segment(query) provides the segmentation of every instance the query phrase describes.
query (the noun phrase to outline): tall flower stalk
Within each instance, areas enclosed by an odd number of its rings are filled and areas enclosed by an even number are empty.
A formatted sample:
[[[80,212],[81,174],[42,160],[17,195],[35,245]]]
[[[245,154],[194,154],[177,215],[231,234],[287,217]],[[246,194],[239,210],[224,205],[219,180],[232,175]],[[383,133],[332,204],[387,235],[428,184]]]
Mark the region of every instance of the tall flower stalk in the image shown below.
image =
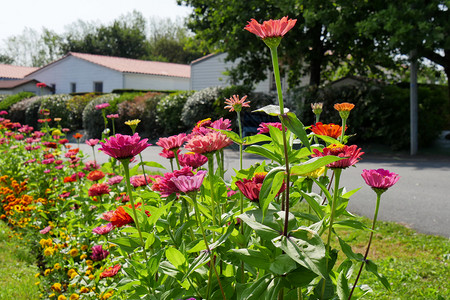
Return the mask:
[[[256,20],[252,19],[245,28],[247,30],[259,36],[269,48],[271,53],[275,81],[277,90],[279,105],[279,112],[280,116],[284,114],[284,105],[282,91],[277,49],[283,36],[295,25],[296,21],[287,17],[284,17],[279,20],[274,20],[264,21],[263,24],[259,24]],[[285,221],[283,235],[287,236],[288,231],[289,207],[290,165],[289,167],[288,148],[285,127],[282,121],[282,132],[284,153],[285,171],[285,177],[286,187],[284,204],[285,212]]]
[[[363,170],[362,176],[365,181],[374,191],[377,195],[375,212],[368,244],[365,253],[364,258],[362,262],[357,276],[355,282],[349,295],[348,300],[350,300],[356,287],[364,266],[367,260],[372,240],[379,209],[380,204],[381,196],[387,189],[391,187],[398,181],[400,177],[395,173],[382,169],[378,169],[376,170]]]

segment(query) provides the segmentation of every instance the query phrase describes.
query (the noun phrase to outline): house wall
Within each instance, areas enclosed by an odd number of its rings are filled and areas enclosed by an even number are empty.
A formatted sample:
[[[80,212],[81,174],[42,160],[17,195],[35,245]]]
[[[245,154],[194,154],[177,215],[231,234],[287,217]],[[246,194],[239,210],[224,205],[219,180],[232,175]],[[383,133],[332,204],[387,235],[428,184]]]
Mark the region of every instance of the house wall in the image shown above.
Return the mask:
[[[10,89],[0,89],[0,94],[12,95],[15,94],[22,92],[32,92],[36,94],[37,95],[47,95],[52,94],[52,91],[46,88],[41,89],[37,87],[35,82],[29,82],[31,83],[24,84],[20,86]]]
[[[230,86],[230,77],[223,73],[239,64],[239,60],[232,62],[225,62],[226,53],[220,53],[207,58],[206,58],[195,63],[191,64],[191,90],[200,90],[208,87],[217,86]],[[275,90],[272,83],[272,79],[267,76],[267,79],[257,84],[254,90],[257,92],[263,92],[267,93]],[[282,80],[283,91],[287,90],[286,80]]]
[[[50,86],[55,85],[55,94],[71,93],[71,83],[76,83],[76,92],[94,92],[94,82],[103,82],[103,92],[107,93],[115,89],[123,89],[123,77],[122,73],[72,56],[69,56],[29,75],[27,78],[35,79]]]
[[[176,77],[170,76],[164,76],[143,74],[131,73],[124,73],[124,89],[155,90],[189,90],[190,82],[189,78]]]

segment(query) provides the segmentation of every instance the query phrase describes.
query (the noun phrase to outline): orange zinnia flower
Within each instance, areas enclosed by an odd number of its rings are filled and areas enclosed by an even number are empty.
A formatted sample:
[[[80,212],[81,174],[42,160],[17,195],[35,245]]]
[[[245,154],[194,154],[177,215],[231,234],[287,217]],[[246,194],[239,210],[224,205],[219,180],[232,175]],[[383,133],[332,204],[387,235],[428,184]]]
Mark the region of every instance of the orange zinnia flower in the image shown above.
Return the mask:
[[[80,139],[84,136],[83,135],[79,133],[76,133],[76,134],[72,136],[76,139]]]
[[[112,277],[116,275],[121,268],[121,265],[119,264],[116,265],[108,268],[100,274],[100,279],[107,277]]]
[[[315,123],[317,124],[311,126],[310,130],[314,133],[320,135],[328,136],[333,138],[336,139],[342,134],[342,127],[338,125],[332,123],[328,124],[324,124],[320,122]]]
[[[348,112],[352,110],[355,106],[354,104],[345,102],[343,103],[338,103],[334,105],[334,107],[337,111],[341,112],[342,111],[348,111]]]
[[[87,179],[93,181],[97,181],[105,177],[105,175],[102,171],[98,170],[94,170],[87,175]]]

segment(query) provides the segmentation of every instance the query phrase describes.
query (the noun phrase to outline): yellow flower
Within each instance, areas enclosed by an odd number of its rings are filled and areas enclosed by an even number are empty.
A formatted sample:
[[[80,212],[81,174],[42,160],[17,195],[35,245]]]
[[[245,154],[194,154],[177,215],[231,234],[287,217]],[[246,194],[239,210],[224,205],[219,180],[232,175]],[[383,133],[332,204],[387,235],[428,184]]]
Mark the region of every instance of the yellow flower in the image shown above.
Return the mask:
[[[39,285],[40,283],[40,281],[36,282],[35,281],[35,285]]]
[[[56,296],[55,293],[53,293],[49,295],[49,298],[52,298]]]
[[[81,261],[82,260],[88,257],[86,256],[88,255],[84,254],[80,256]]]
[[[46,256],[52,256],[55,250],[53,248],[47,247],[46,249],[45,247],[44,254]]]
[[[39,242],[39,243],[42,247],[43,249],[45,247],[46,243],[46,239],[41,239]]]
[[[54,129],[56,130],[53,130],[51,134],[53,135],[51,136],[61,136],[62,134],[62,132],[58,129]],[[56,118],[55,119],[56,121]]]
[[[87,270],[85,273],[85,275],[90,275],[92,273],[91,270]]]
[[[74,248],[72,248],[69,252],[69,254],[73,257],[74,257],[78,256],[79,252],[78,249]]]
[[[125,122],[125,125],[127,125],[131,127],[132,126],[136,126],[142,121],[138,119],[134,119],[136,120],[129,120]]]
[[[60,264],[58,263],[57,262],[54,266],[54,270],[55,269],[57,270],[61,268]]]
[[[96,277],[93,275],[89,275],[89,279],[92,280]]]
[[[316,179],[321,176],[324,172],[325,171],[325,167],[324,166],[322,167],[317,169],[311,172],[304,174],[303,176]]]
[[[40,275],[40,273],[36,273],[35,276],[35,278],[38,278]]]
[[[113,291],[110,291],[106,292],[106,293],[102,295],[101,299],[107,299],[111,297],[112,297],[114,292]]]
[[[61,121],[63,119],[61,118],[54,118],[54,121],[57,122]]]
[[[51,286],[52,290],[53,290],[57,292],[61,292],[61,283],[55,283]]]
[[[80,293],[88,293],[89,292],[89,288],[85,287],[82,287],[79,292]]]
[[[58,300],[66,300],[67,298],[67,297],[63,295],[59,295],[57,299]]]
[[[72,279],[77,276],[79,275],[76,271],[75,269],[70,269],[67,274],[70,278],[71,279]]]
[[[78,294],[74,293],[72,295],[71,293],[70,300],[78,300],[80,297]]]
[[[48,276],[51,272],[51,270],[50,269],[46,269],[44,272],[44,276]]]
[[[91,260],[86,260],[86,264],[88,265],[92,265],[93,263],[93,261]]]
[[[84,251],[88,249],[88,245],[82,245],[81,248],[82,251]]]

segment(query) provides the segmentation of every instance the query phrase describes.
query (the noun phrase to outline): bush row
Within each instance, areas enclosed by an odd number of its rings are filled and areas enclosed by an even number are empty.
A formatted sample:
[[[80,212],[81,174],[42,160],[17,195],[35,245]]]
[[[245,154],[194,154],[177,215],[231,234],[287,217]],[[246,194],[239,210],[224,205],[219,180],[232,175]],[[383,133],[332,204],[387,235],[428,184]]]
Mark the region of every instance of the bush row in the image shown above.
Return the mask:
[[[100,137],[101,132],[105,129],[101,112],[95,109],[95,105],[108,102],[110,106],[105,110],[106,114],[118,114],[119,118],[115,120],[115,131],[130,134],[130,128],[123,123],[128,120],[140,119],[141,122],[137,129],[141,135],[154,139],[186,131],[198,121],[207,118],[217,119],[221,117],[234,119],[235,115],[223,109],[225,99],[235,95],[247,95],[251,103],[251,109],[243,109],[244,122],[250,111],[276,102],[276,96],[268,94],[253,93],[241,86],[231,86],[226,88],[220,87],[213,87],[194,92],[192,91],[165,92],[123,91],[111,94],[55,95],[38,97],[28,93],[22,93],[4,98],[0,103],[0,108],[8,110],[10,119],[33,126],[38,126],[39,111],[44,108],[49,109],[52,117],[62,117],[60,125],[71,130],[85,129],[89,138]],[[360,129],[354,139],[355,143],[375,143],[388,146],[395,150],[409,148],[410,113],[409,94],[409,85],[383,85],[367,83],[361,83],[356,86],[327,87],[317,90],[302,88],[290,90],[286,98],[287,106],[294,110],[306,126],[315,121],[309,105],[314,102],[323,102],[325,108],[321,119],[340,124],[339,117],[332,108],[334,103],[349,102],[356,104],[351,121],[348,125],[348,133],[355,133],[354,128]],[[449,100],[446,86],[421,85],[418,89],[419,95],[419,146],[429,145],[449,123]],[[108,129],[113,130],[110,120]]]

